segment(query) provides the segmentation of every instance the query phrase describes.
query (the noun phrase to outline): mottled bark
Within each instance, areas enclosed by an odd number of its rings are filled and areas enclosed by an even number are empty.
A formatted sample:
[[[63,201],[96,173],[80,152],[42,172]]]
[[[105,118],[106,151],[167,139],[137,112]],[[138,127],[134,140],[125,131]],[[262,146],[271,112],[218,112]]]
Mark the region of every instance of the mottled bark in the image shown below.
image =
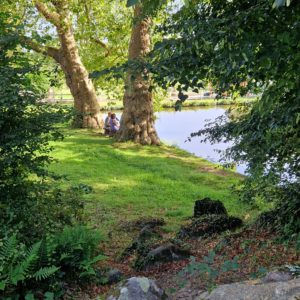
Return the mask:
[[[131,140],[141,144],[154,144],[156,145],[160,143],[157,133],[154,126],[155,121],[154,119],[152,93],[149,90],[150,84],[149,79],[145,79],[145,74],[129,71],[126,78],[125,85],[125,91],[123,100],[124,106],[118,138],[121,141]],[[141,59],[150,51],[150,35],[149,31],[151,23],[150,18],[141,18],[142,13],[140,5],[136,5],[134,13],[135,19],[133,25],[128,57],[130,60]]]
[[[52,23],[56,28],[59,38],[60,44],[60,48],[48,47],[42,46],[32,41],[27,38],[23,38],[23,41],[34,50],[48,56],[52,57],[61,67],[64,73],[66,80],[68,86],[74,99],[74,106],[76,114],[73,123],[74,127],[81,128],[103,128],[103,122],[94,86],[92,82],[89,78],[88,73],[80,58],[78,50],[72,29],[72,23],[69,11],[67,0],[51,1],[56,11],[51,10],[42,2],[37,0],[33,0],[34,3],[39,12],[44,16],[46,20]]]
[[[96,93],[92,82],[89,78],[88,73],[80,58],[74,37],[71,28],[59,34],[61,46],[60,50],[61,54],[59,62],[64,73],[65,74],[66,82],[73,96],[76,115],[73,122],[74,127],[103,128],[103,121],[100,112],[100,108],[97,99]]]

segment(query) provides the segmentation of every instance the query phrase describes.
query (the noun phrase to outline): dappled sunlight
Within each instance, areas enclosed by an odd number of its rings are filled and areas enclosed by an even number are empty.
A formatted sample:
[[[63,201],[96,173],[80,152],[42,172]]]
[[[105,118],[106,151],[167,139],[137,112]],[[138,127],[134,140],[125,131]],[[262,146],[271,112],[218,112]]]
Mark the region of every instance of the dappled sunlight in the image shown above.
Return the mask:
[[[144,147],[131,143],[117,143],[110,139],[89,131],[80,130],[75,137],[72,133],[64,141],[55,143],[56,150],[52,153],[59,162],[49,168],[55,172],[65,176],[74,184],[84,183],[92,186],[93,192],[85,197],[88,204],[87,212],[95,221],[94,210],[90,207],[95,205],[99,218],[103,220],[102,227],[109,228],[112,223],[141,216],[153,216],[162,217],[167,220],[167,228],[177,228],[184,218],[191,215],[193,209],[194,201],[205,197],[222,200],[230,213],[243,217],[246,212],[253,218],[257,213],[245,205],[237,202],[237,197],[231,193],[232,184],[237,184],[242,177],[235,173],[220,169],[213,164],[177,148],[164,145],[149,147]]]

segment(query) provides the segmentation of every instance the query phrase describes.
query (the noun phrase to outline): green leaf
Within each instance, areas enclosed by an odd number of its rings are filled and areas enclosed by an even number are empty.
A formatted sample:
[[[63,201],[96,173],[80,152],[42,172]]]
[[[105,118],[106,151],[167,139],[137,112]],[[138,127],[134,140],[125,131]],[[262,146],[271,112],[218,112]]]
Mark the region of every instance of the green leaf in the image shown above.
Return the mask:
[[[35,299],[33,294],[31,293],[27,293],[25,297],[25,300],[34,300]]]
[[[44,295],[44,300],[54,300],[54,293],[50,292],[46,292]]]
[[[42,268],[39,270],[34,274],[34,278],[38,281],[48,278],[53,275],[53,274],[59,270],[59,268],[55,266],[50,266],[52,267],[46,267]]]
[[[1,281],[0,284],[0,290],[3,291],[4,290],[6,286],[6,282],[5,281]]]
[[[208,264],[212,264],[213,263],[216,256],[216,253],[214,251],[210,251],[207,256],[205,256],[203,260]]]

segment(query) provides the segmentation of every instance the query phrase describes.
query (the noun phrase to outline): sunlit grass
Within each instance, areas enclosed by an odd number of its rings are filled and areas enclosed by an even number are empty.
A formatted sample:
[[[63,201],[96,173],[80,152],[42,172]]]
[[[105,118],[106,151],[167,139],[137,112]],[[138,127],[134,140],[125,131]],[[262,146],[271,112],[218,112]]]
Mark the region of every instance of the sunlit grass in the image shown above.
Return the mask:
[[[230,171],[226,171],[217,166],[202,159],[193,156],[184,151],[163,145],[158,147],[140,146],[129,143],[114,143],[112,139],[101,136],[95,132],[84,130],[66,130],[66,137],[64,141],[55,143],[54,157],[59,161],[51,166],[51,170],[60,175],[67,175],[67,180],[60,184],[67,186],[81,183],[92,186],[93,192],[85,196],[86,210],[93,225],[101,228],[104,232],[115,231],[120,222],[136,219],[142,217],[163,217],[167,223],[165,229],[170,232],[175,232],[185,218],[191,216],[193,212],[194,201],[206,197],[222,200],[230,214],[242,217],[248,216],[253,217],[257,215],[257,211],[251,210],[249,206],[240,202],[232,190],[232,186],[242,180],[242,176]]]

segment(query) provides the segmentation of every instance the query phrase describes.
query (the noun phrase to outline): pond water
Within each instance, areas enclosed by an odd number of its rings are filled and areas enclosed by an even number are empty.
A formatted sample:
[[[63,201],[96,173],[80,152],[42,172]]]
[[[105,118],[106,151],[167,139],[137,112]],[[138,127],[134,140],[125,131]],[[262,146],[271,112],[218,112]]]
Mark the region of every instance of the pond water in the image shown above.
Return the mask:
[[[212,162],[219,162],[222,154],[215,150],[224,150],[232,144],[227,143],[210,144],[209,142],[201,143],[201,137],[195,137],[190,140],[192,141],[186,141],[192,132],[196,132],[201,129],[204,129],[206,123],[212,121],[219,116],[224,115],[227,108],[225,107],[197,107],[199,108],[185,109],[179,112],[175,112],[174,110],[167,110],[156,113],[157,118],[155,127],[162,142],[170,145],[174,145],[195,155],[206,159]],[[240,165],[236,165],[235,169],[238,173],[245,174],[246,164],[242,164]],[[117,117],[121,118],[121,112],[117,112]]]
[[[226,108],[222,107],[201,107],[203,108],[191,109],[186,109],[179,112],[171,111],[162,111],[157,113],[156,128],[160,139],[167,144],[171,145],[175,145],[182,149],[213,162],[219,162],[222,154],[215,150],[225,150],[231,144],[225,143],[212,144],[208,142],[204,143],[200,142],[203,137],[195,137],[188,141],[187,140],[191,133],[205,128],[205,124],[212,121],[218,117],[225,114]],[[236,165],[236,170],[238,173],[245,174],[246,165]]]

